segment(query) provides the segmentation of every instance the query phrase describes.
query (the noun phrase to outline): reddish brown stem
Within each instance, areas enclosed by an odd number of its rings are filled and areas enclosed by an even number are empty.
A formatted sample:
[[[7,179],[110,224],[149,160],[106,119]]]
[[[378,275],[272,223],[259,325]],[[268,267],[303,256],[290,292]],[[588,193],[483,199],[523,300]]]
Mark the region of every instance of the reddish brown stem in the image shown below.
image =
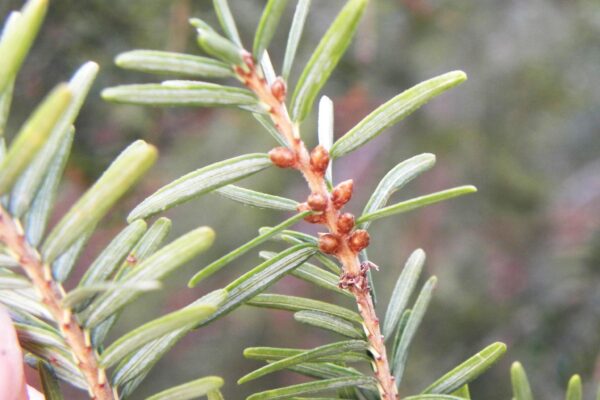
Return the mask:
[[[316,167],[314,161],[311,165],[311,155],[300,137],[297,125],[290,119],[285,103],[285,84],[279,79],[270,87],[256,66],[251,55],[247,53],[244,57],[246,68],[237,68],[238,77],[258,98],[267,108],[275,127],[286,141],[295,158],[295,162],[290,166],[301,172],[308,184],[311,194],[302,207],[321,212],[316,216],[311,216],[307,221],[324,225],[329,232],[321,237],[320,245],[321,250],[333,255],[339,260],[343,268],[343,272],[340,278],[340,287],[350,291],[354,295],[367,337],[370,351],[373,357],[373,368],[382,400],[398,400],[398,391],[387,360],[386,350],[375,309],[370,295],[367,274],[369,266],[360,264],[358,257],[360,250],[368,245],[368,232],[361,230],[353,230],[354,219],[351,214],[339,212],[349,199],[352,189],[351,181],[341,184],[339,192],[348,196],[336,196],[336,191],[330,193],[324,177],[324,169]],[[290,167],[287,162],[280,167]],[[326,205],[322,204],[324,198]]]
[[[369,289],[367,274],[369,266],[364,266],[357,283],[348,288],[355,297],[359,311],[364,321],[364,326],[373,358],[373,366],[382,400],[397,399],[398,393],[394,378],[390,370],[384,342],[384,338],[380,330],[380,326]]]
[[[112,400],[116,398],[106,376],[105,370],[98,363],[98,356],[91,345],[89,332],[85,331],[79,324],[71,310],[63,306],[64,291],[61,285],[53,279],[50,267],[43,262],[39,253],[27,241],[20,223],[11,216],[4,208],[0,206],[0,239],[18,262],[31,281],[34,288],[53,317],[62,334],[66,344],[70,349],[87,383],[90,396],[96,400]]]

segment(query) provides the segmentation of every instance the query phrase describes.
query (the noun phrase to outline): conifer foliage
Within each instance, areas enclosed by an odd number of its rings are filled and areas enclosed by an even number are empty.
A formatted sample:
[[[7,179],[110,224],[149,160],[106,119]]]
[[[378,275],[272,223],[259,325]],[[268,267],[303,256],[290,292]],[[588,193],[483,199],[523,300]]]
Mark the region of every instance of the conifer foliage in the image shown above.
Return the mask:
[[[89,392],[90,397],[99,400],[126,398],[137,388],[160,357],[191,329],[211,317],[227,297],[226,290],[217,290],[183,308],[139,326],[111,343],[107,343],[106,336],[124,308],[145,292],[159,289],[163,278],[210,246],[215,235],[209,227],[199,227],[167,244],[163,244],[172,223],[164,217],[149,225],[142,219],[134,219],[103,249],[86,269],[82,279],[69,289],[63,286],[98,224],[115,204],[149,169],[156,160],[157,150],[140,139],[124,149],[92,187],[83,194],[52,229],[47,228],[73,140],[76,118],[98,71],[98,66],[92,62],[84,63],[68,82],[57,85],[39,104],[7,145],[4,135],[7,124],[15,79],[41,27],[48,5],[48,0],[28,0],[20,11],[8,15],[0,40],[0,241],[0,303],[8,308],[25,354],[25,361],[39,371],[47,400],[63,399],[57,379]],[[152,399],[187,399],[205,395],[219,398],[223,379],[211,376],[173,387],[155,395]]]
[[[118,55],[115,62],[122,68],[172,76],[159,83],[126,85],[105,89],[102,97],[112,102],[153,106],[233,107],[252,114],[276,142],[276,146],[264,154],[246,154],[198,169],[161,188],[132,211],[130,221],[151,216],[211,191],[243,204],[297,213],[275,227],[261,228],[256,237],[202,269],[189,282],[194,286],[250,250],[257,250],[269,241],[287,242],[288,248],[278,253],[263,250],[258,253],[264,261],[227,286],[228,297],[212,318],[226,314],[242,304],[291,311],[298,322],[339,334],[341,340],[310,349],[266,347],[245,349],[245,357],[264,361],[266,365],[238,379],[240,384],[283,370],[290,370],[315,379],[308,382],[253,394],[247,399],[328,398],[392,400],[398,398],[410,347],[426,311],[436,285],[436,277],[429,278],[420,290],[416,290],[425,258],[423,250],[416,250],[410,257],[401,273],[381,327],[375,307],[375,289],[369,277],[376,266],[370,261],[366,251],[370,241],[368,229],[374,221],[476,191],[473,186],[461,186],[390,204],[391,195],[436,163],[433,154],[422,154],[399,163],[380,182],[359,216],[342,210],[353,194],[353,180],[335,182],[335,161],[367,143],[432,99],[464,81],[467,77],[462,71],[454,71],[433,78],[403,92],[379,107],[334,142],[332,101],[320,93],[350,44],[368,4],[368,0],[348,0],[317,45],[294,85],[289,80],[291,70],[300,66],[295,57],[311,7],[311,0],[297,0],[280,74],[275,73],[268,52],[269,44],[276,33],[281,33],[280,22],[291,1],[267,0],[249,52],[243,43],[227,0],[214,0],[213,5],[221,27],[216,28],[197,18],[191,19],[202,55],[177,54],[152,50],[135,50]],[[411,399],[449,399],[468,398],[467,384],[495,362],[506,351],[503,343],[493,343],[440,378]],[[309,193],[305,201],[297,201],[233,185],[237,181],[273,166],[299,171],[307,181]],[[352,309],[320,300],[269,293],[267,289],[287,274],[356,300],[356,307]],[[309,150],[302,139],[301,130],[312,131],[308,116],[318,107],[318,146]],[[318,237],[295,231],[292,226],[302,218],[323,228]],[[373,374],[365,374],[354,363],[369,363]]]
[[[434,98],[466,80],[464,72],[455,71],[431,78],[389,99],[335,141],[333,102],[320,92],[351,44],[369,0],[347,0],[304,66],[295,58],[311,8],[311,0],[267,0],[251,46],[244,46],[227,0],[212,0],[221,27],[212,27],[197,17],[189,21],[197,34],[200,56],[153,50],[133,50],[117,56],[116,63],[122,68],[172,77],[159,83],[123,85],[103,90],[107,101],[152,106],[225,107],[251,114],[276,144],[262,153],[244,154],[199,168],[167,184],[139,203],[128,215],[126,225],[94,259],[77,282],[68,279],[96,227],[128,190],[145,175],[157,158],[156,148],[140,139],[127,147],[51,229],[47,229],[76,130],[76,118],[99,69],[92,61],[82,65],[68,82],[57,85],[38,105],[7,145],[5,134],[16,77],[42,25],[49,0],[28,0],[21,10],[9,14],[0,37],[0,303],[9,309],[27,362],[39,371],[47,400],[62,399],[59,380],[87,391],[91,398],[100,400],[129,399],[157,361],[189,331],[198,329],[244,306],[290,311],[297,322],[336,334],[339,340],[312,348],[252,347],[243,351],[246,358],[262,361],[264,365],[240,378],[239,385],[285,369],[313,379],[284,387],[272,388],[250,395],[247,400],[287,399],[424,400],[470,400],[469,384],[506,353],[504,343],[492,343],[415,394],[407,395],[402,384],[412,342],[418,333],[437,284],[436,276],[419,285],[426,256],[419,248],[405,261],[385,310],[378,309],[371,273],[391,274],[387,265],[379,269],[367,255],[372,222],[477,191],[473,186],[461,186],[400,201],[392,200],[392,195],[435,165],[435,155],[424,153],[398,163],[379,182],[359,216],[343,210],[354,192],[353,180],[335,181],[335,161],[364,145]],[[110,343],[105,339],[124,308],[149,291],[160,289],[161,280],[208,248],[214,240],[214,231],[202,226],[164,244],[172,223],[160,213],[211,192],[243,204],[291,214],[276,226],[259,228],[257,236],[201,269],[188,281],[191,288],[253,250],[262,260],[221,289],[215,290],[180,309],[146,323]],[[308,185],[307,197],[299,201],[235,185],[239,181],[272,167],[299,171]],[[206,398],[221,400],[222,378],[210,376],[175,386],[149,397],[153,400]],[[278,294],[268,290],[287,274],[354,302],[352,308],[324,300]],[[279,75],[275,72],[268,51],[271,40],[284,29],[278,25],[293,3],[295,7]],[[532,391],[522,366],[515,362],[511,371],[514,400],[533,400]],[[301,133],[314,131],[309,116],[316,110],[318,145],[310,150],[305,144]],[[576,374],[568,384],[566,400],[582,400],[581,380]],[[317,237],[293,229],[302,219],[320,227]],[[275,253],[266,246],[276,241],[286,249]],[[291,71],[302,66],[296,83],[290,81]]]

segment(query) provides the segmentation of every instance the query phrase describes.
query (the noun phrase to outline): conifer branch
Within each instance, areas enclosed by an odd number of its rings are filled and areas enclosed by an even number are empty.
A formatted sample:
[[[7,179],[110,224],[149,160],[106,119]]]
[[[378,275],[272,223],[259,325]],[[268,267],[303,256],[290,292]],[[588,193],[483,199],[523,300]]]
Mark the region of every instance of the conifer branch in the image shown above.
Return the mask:
[[[53,317],[84,378],[87,383],[90,397],[96,400],[112,400],[116,398],[112,388],[107,379],[105,370],[99,366],[98,355],[92,347],[89,332],[81,327],[71,309],[64,306],[62,301],[65,296],[65,292],[61,284],[54,280],[50,266],[42,260],[40,253],[27,242],[20,222],[13,217],[0,205],[0,241],[4,243],[8,250],[24,271],[31,281],[34,288]]]
[[[318,213],[305,217],[308,222],[323,225],[327,228],[328,233],[320,233],[319,247],[322,252],[335,256],[344,267],[338,286],[349,291],[354,295],[367,337],[370,351],[373,357],[373,367],[382,400],[394,400],[398,398],[398,391],[387,358],[387,354],[377,315],[370,295],[367,273],[373,264],[367,263],[361,264],[358,259],[358,253],[369,245],[369,236],[368,231],[354,228],[355,217],[350,213],[342,213],[341,209],[351,198],[353,185],[351,180],[340,183],[330,193],[325,178],[325,172],[330,161],[329,152],[323,147],[319,145],[310,152],[300,137],[298,126],[292,122],[285,104],[286,90],[285,81],[279,76],[270,86],[256,66],[253,56],[247,52],[243,54],[244,67],[236,67],[236,73],[245,86],[252,91],[265,106],[277,130],[288,143],[288,147],[277,147],[269,153],[272,162],[278,167],[296,169],[305,177],[311,192],[306,201],[298,207],[298,211],[311,210]]]

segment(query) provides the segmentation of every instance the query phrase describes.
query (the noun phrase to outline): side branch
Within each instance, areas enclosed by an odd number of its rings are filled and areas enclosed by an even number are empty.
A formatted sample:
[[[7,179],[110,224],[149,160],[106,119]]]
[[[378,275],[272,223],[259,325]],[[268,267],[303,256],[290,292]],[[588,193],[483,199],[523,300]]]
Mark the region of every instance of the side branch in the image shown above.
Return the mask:
[[[38,251],[28,244],[21,226],[4,208],[0,206],[0,241],[5,244],[31,281],[34,288],[53,317],[74,357],[87,383],[90,396],[96,400],[112,400],[116,398],[110,385],[107,381],[105,370],[99,366],[97,354],[92,347],[89,332],[84,330],[79,324],[71,310],[62,306],[62,301],[64,297],[64,290],[60,284],[53,279],[51,270],[49,265],[43,262]]]
[[[370,295],[367,274],[370,264],[360,265],[357,254],[368,246],[370,238],[367,231],[355,228],[355,217],[350,213],[342,213],[341,209],[351,199],[353,184],[351,180],[340,183],[330,193],[325,178],[325,172],[329,163],[329,153],[324,147],[318,146],[310,152],[300,137],[297,125],[291,121],[285,104],[286,86],[282,78],[277,78],[270,86],[256,67],[253,56],[246,52],[243,57],[246,66],[236,68],[236,73],[245,86],[250,89],[267,108],[273,124],[289,146],[272,149],[269,154],[274,164],[282,168],[292,168],[298,170],[305,178],[311,191],[306,202],[300,205],[299,211],[311,210],[317,213],[306,218],[308,222],[324,225],[327,229],[328,233],[320,233],[319,247],[322,252],[335,256],[343,266],[343,271],[339,285],[354,295],[369,344],[369,349],[373,357],[373,368],[382,400],[398,400],[398,391],[387,360],[386,350],[375,309]]]

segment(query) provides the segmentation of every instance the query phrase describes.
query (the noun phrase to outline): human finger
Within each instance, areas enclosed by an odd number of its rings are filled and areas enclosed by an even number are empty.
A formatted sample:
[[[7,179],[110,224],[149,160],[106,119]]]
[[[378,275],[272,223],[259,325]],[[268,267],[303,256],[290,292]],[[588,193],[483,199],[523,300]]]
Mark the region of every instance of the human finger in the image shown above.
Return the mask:
[[[0,305],[0,398],[8,400],[26,400],[27,396],[24,379],[23,362],[21,349],[10,317],[6,309]]]

